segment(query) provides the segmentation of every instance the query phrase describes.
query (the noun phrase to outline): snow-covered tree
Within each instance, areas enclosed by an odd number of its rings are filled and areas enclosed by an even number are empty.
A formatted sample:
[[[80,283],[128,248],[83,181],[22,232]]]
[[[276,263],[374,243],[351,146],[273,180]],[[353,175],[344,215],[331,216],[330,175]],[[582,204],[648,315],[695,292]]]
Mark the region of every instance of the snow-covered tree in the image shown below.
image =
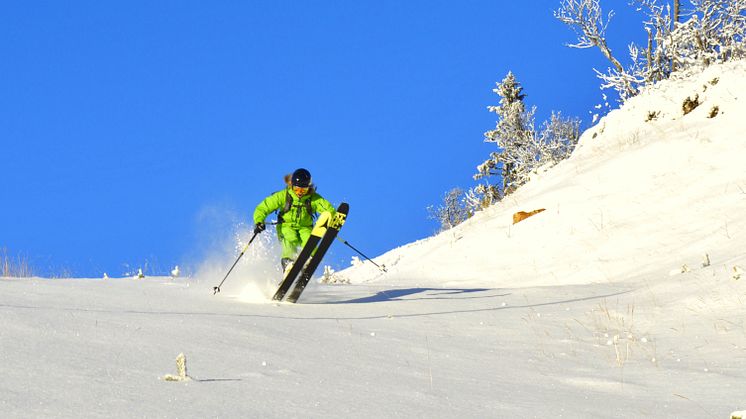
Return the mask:
[[[574,44],[568,44],[569,47],[583,49],[597,47],[613,66],[609,76],[614,77],[622,97],[634,96],[637,92],[633,80],[629,80],[623,66],[614,55],[606,40],[606,29],[615,12],[610,12],[605,16],[601,7],[600,0],[562,0],[560,8],[555,13],[555,17],[562,22],[570,26],[576,33],[578,42]],[[602,78],[606,76],[598,74]]]
[[[486,142],[496,143],[499,151],[491,153],[489,158],[477,167],[477,174],[473,177],[477,180],[492,176],[499,175],[502,185],[488,188],[485,192],[499,196],[509,193],[520,185],[526,163],[534,158],[534,151],[532,145],[535,136],[534,127],[534,117],[535,109],[527,111],[524,102],[526,96],[523,92],[523,88],[511,71],[493,91],[500,96],[499,106],[488,106],[488,110],[498,115],[496,128],[483,134]]]
[[[612,67],[605,73],[595,70],[602,83],[602,88],[614,88],[622,101],[637,94],[642,87],[670,77],[675,72],[746,57],[744,38],[746,31],[746,0],[690,0],[690,8],[685,9],[679,0],[671,2],[656,0],[635,0],[634,2],[646,15],[643,25],[648,35],[647,46],[641,47],[634,44],[628,45],[631,63],[626,69],[612,53],[606,42],[605,32],[614,11],[609,13],[604,21],[600,0],[563,0],[560,7],[555,13],[555,17],[572,28],[577,33],[578,43],[568,46],[579,48],[597,47],[611,63]]]
[[[746,47],[743,42],[746,31],[746,0],[692,0],[692,9],[685,11],[685,15],[689,16],[688,20],[682,23],[676,22],[670,34],[670,44],[667,49],[677,69],[684,69],[696,66],[706,66],[711,64],[724,62],[746,56]]]
[[[543,165],[554,165],[569,157],[574,150],[580,136],[580,120],[577,118],[565,118],[558,112],[553,112],[549,120],[545,121],[537,142],[538,152],[540,157],[539,162]]]
[[[444,194],[443,203],[437,207],[432,207],[428,208],[430,214],[430,218],[439,222],[441,226],[441,232],[450,229],[468,219],[473,214],[468,209],[464,201],[464,191],[460,188],[454,188]]]
[[[500,181],[496,184],[483,183],[469,191],[466,197],[467,207],[472,210],[481,209],[501,199],[527,182],[538,167],[555,164],[571,154],[579,137],[579,120],[562,118],[559,113],[553,113],[550,121],[545,122],[539,132],[535,127],[535,108],[527,110],[524,101],[526,96],[523,92],[523,88],[513,73],[509,73],[493,91],[500,96],[499,106],[489,106],[488,110],[497,114],[498,118],[495,129],[484,133],[485,142],[496,143],[498,150],[491,153],[488,159],[477,167],[477,173],[473,179],[487,181],[489,177],[497,176]]]
[[[481,183],[467,191],[464,196],[464,203],[468,211],[473,214],[477,211],[484,209],[497,202],[501,199],[499,190],[497,186],[487,183]]]

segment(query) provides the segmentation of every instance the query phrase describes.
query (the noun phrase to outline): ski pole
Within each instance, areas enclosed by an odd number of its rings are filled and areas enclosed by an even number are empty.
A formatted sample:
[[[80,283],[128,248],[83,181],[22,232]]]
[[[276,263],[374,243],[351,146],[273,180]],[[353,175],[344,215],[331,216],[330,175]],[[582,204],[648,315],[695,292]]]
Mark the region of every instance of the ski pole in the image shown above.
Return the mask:
[[[248,248],[258,234],[258,232],[255,232],[240,254],[223,279],[218,286],[214,287],[213,286],[214,291],[214,295],[220,292],[220,288],[228,277]]]
[[[338,235],[337,238],[339,240],[346,245],[356,252],[366,260],[373,264],[377,267],[384,272],[387,272],[385,265],[379,265],[377,264],[357,249],[348,242],[340,237]]]

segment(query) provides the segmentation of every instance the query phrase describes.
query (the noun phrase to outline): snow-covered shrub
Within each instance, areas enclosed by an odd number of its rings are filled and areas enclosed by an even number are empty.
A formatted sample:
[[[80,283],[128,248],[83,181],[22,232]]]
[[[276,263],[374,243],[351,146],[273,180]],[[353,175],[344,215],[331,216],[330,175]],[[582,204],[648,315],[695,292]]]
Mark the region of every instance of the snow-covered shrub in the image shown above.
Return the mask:
[[[324,267],[324,271],[322,276],[320,282],[324,284],[348,284],[351,282],[347,278],[341,275],[329,266],[328,265]]]
[[[500,194],[497,185],[492,185],[488,183],[482,183],[470,189],[464,194],[463,201],[467,211],[471,214],[484,209],[488,207],[492,204],[500,200]]]
[[[162,379],[166,381],[188,381],[192,378],[187,374],[186,356],[181,352],[176,359],[176,363],[177,375],[165,375]]]
[[[537,160],[540,166],[554,165],[569,157],[574,150],[580,136],[580,120],[576,118],[565,118],[558,112],[553,112],[549,120],[545,121],[541,131],[535,143],[537,148],[538,155]]]
[[[436,207],[430,206],[428,210],[430,214],[430,218],[439,222],[441,226],[441,232],[450,229],[466,220],[473,214],[466,205],[464,197],[464,191],[460,188],[454,188],[444,194],[443,203]]]

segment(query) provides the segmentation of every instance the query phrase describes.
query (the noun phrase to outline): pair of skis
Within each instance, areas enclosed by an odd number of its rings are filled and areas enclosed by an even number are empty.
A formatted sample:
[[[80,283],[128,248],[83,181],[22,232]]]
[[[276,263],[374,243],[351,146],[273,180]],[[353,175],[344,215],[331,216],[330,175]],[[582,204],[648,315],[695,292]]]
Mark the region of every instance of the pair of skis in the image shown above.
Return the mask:
[[[345,222],[349,208],[348,203],[341,203],[334,215],[327,212],[322,213],[312,231],[311,235],[292,266],[287,272],[277,291],[273,296],[273,300],[280,301],[287,296],[286,301],[296,303],[315,271]],[[295,287],[288,293],[295,282]]]

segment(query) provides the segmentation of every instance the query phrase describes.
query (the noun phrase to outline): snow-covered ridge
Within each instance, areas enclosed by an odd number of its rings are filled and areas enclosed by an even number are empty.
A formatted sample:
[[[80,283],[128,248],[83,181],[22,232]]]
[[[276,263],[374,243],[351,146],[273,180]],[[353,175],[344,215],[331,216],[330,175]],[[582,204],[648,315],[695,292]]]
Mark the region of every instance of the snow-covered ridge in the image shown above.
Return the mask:
[[[710,67],[699,73],[661,82],[628,101],[621,108],[611,112],[583,134],[577,150],[571,158],[542,174],[511,196],[450,231],[393,250],[375,259],[389,268],[386,275],[370,264],[357,265],[339,273],[352,281],[435,286],[473,286],[496,287],[593,283],[657,277],[686,266],[697,265],[707,255],[724,269],[731,269],[738,263],[743,264],[746,239],[746,117],[746,105],[742,97],[746,91],[746,62],[734,62]],[[547,211],[512,226],[512,213],[541,208]]]

